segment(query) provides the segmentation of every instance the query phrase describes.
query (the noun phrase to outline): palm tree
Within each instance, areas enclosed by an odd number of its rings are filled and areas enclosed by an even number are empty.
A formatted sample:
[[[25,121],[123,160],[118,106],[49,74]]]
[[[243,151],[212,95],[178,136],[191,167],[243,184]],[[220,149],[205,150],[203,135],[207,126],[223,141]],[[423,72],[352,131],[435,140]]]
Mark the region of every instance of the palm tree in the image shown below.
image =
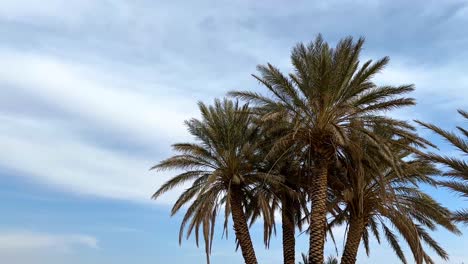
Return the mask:
[[[261,75],[254,77],[268,89],[269,96],[250,91],[230,93],[231,95],[254,103],[256,112],[264,121],[281,116],[287,119],[290,124],[288,133],[276,141],[273,151],[283,151],[293,144],[301,145],[299,154],[307,168],[308,190],[311,201],[311,212],[309,222],[309,259],[312,264],[323,264],[327,205],[327,178],[329,174],[329,168],[334,162],[341,147],[349,143],[348,132],[355,130],[369,138],[389,157],[388,147],[369,131],[360,127],[354,127],[353,123],[358,120],[366,126],[376,123],[392,123],[400,127],[403,133],[407,124],[379,115],[381,111],[414,104],[414,99],[398,97],[413,90],[411,84],[397,87],[387,86],[379,87],[372,82],[373,76],[384,68],[388,61],[386,57],[374,63],[368,61],[360,66],[359,57],[364,40],[361,38],[355,43],[351,37],[341,40],[333,50],[319,35],[316,40],[308,45],[299,44],[293,49],[291,59],[295,71],[285,76],[280,70],[270,64],[257,67]]]
[[[307,208],[305,196],[302,188],[301,175],[301,167],[298,160],[294,160],[294,156],[290,155],[285,159],[277,160],[271,169],[275,172],[269,172],[284,178],[281,185],[272,186],[272,210],[280,209],[281,215],[282,234],[283,250],[283,264],[295,264],[295,230],[297,226],[300,230],[302,228],[301,223],[302,212]]]
[[[276,191],[280,200],[281,207],[282,233],[283,250],[284,264],[295,264],[295,231],[296,227],[302,228],[301,225],[301,212],[307,207],[304,193],[302,190],[301,186],[300,170],[298,170],[298,164],[283,163],[285,164],[280,171],[281,175],[285,175],[284,183],[288,188],[281,188]]]
[[[440,182],[442,185],[451,189],[459,193],[466,198],[468,197],[468,165],[467,161],[461,158],[457,158],[445,156],[433,153],[429,153],[426,157],[433,161],[437,162],[443,165],[448,166],[451,170],[443,174],[453,179]],[[465,158],[468,153],[468,131],[461,127],[456,127],[462,135],[460,136],[454,133],[444,130],[437,126],[419,121],[415,121],[417,122],[425,127],[430,129],[441,136],[463,153]],[[462,209],[454,213],[454,220],[460,222],[468,223],[468,209]],[[459,114],[465,119],[468,119],[468,113],[462,110],[458,110]]]
[[[343,158],[345,172],[337,175],[336,179],[340,178],[343,188],[335,190],[335,195],[340,197],[342,204],[335,212],[335,219],[330,223],[329,228],[347,221],[348,228],[345,246],[341,260],[341,264],[355,264],[361,238],[363,240],[367,253],[369,253],[369,232],[373,233],[380,243],[380,238],[378,227],[380,225],[390,245],[402,262],[406,264],[406,259],[395,234],[391,227],[392,225],[408,244],[413,254],[416,263],[434,263],[422,247],[422,240],[443,259],[447,259],[448,255],[429,234],[426,229],[434,230],[438,224],[452,232],[459,233],[458,229],[450,222],[450,211],[443,207],[428,195],[422,192],[419,188],[418,183],[436,184],[430,177],[438,172],[430,161],[418,159],[411,159],[409,151],[403,150],[398,146],[411,144],[406,138],[394,139],[390,134],[396,148],[399,158],[400,173],[396,173],[393,167],[380,156],[379,150],[364,140],[354,137],[354,142],[361,142],[361,148],[347,148]]]
[[[283,251],[283,264],[295,264],[295,231],[296,227],[302,230],[302,212],[307,210],[306,198],[303,189],[304,184],[302,174],[303,167],[299,158],[295,155],[296,151],[291,147],[288,151],[284,152],[279,156],[271,155],[270,150],[274,141],[283,135],[287,127],[288,123],[278,118],[277,120],[265,122],[257,121],[262,128],[265,139],[261,149],[264,160],[261,166],[263,172],[269,175],[275,175],[282,178],[282,183],[268,186],[271,209],[270,217],[264,217],[265,229],[265,234],[271,234],[272,229],[271,224],[274,224],[274,212],[279,210],[281,213],[282,239]],[[264,241],[269,242],[270,237],[266,237]]]
[[[251,239],[244,208],[256,200],[251,198],[252,189],[257,188],[259,183],[278,184],[274,182],[277,178],[261,173],[256,173],[255,164],[259,163],[258,149],[259,128],[252,123],[252,117],[248,106],[225,99],[221,101],[217,99],[212,107],[199,102],[199,109],[203,118],[186,121],[189,133],[195,137],[197,143],[181,143],[173,145],[173,148],[178,154],[162,161],[152,169],[161,170],[175,169],[184,171],[183,172],[169,180],[159,188],[153,196],[154,200],[164,193],[187,182],[193,181],[192,185],[181,194],[172,209],[172,215],[178,212],[184,205],[188,206],[181,224],[179,239],[180,243],[187,224],[187,238],[194,229],[198,246],[199,229],[202,228],[208,264],[212,245],[214,227],[217,214],[224,207],[224,232],[227,232],[229,216],[231,213],[236,237],[241,249],[246,264],[256,264],[257,260]]]
[[[263,200],[268,202],[268,209],[264,209],[263,212],[269,211],[269,214],[261,214],[258,209],[260,208],[255,204],[251,204],[255,207],[249,210],[253,212],[249,215],[252,224],[258,217],[262,216],[264,224],[265,244],[268,247],[275,222],[275,212],[280,211],[281,215],[282,238],[283,254],[283,264],[295,264],[295,230],[298,225],[300,228],[300,222],[298,219],[301,215],[301,206],[304,207],[305,202],[304,197],[301,197],[302,193],[294,179],[298,176],[296,169],[296,165],[286,162],[284,162],[278,170],[270,171],[267,173],[276,175],[283,178],[284,183],[277,184],[272,186],[268,186],[269,191],[266,195],[266,199]],[[253,196],[257,196],[257,194],[253,194]]]

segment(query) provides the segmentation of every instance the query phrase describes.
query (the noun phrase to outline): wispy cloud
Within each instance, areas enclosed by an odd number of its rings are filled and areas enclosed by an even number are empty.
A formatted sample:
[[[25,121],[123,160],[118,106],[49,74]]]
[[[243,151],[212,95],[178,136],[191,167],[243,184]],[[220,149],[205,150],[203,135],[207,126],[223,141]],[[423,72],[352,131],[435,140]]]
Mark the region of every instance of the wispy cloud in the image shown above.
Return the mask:
[[[0,230],[0,259],[5,263],[25,264],[42,263],[58,264],[61,263],[79,263],[78,256],[87,250],[95,251],[99,249],[99,243],[96,237],[84,234],[61,234],[38,232],[26,230]]]
[[[5,108],[0,115],[3,125],[1,129],[0,141],[7,151],[0,154],[0,163],[5,167],[25,173],[40,183],[44,183],[78,193],[113,198],[146,201],[157,186],[166,178],[149,173],[148,169],[161,157],[160,153],[167,153],[168,142],[187,138],[182,122],[189,117],[194,104],[183,102],[187,99],[159,96],[145,95],[119,85],[118,76],[111,83],[95,79],[93,74],[107,75],[102,71],[88,67],[84,70],[82,65],[71,65],[49,57],[0,52],[0,57],[10,66],[0,69],[0,82],[13,92],[5,95],[4,100],[21,102],[13,108]],[[45,114],[35,109],[34,104],[47,106],[51,110]],[[20,105],[25,95],[30,98],[28,104]],[[21,98],[14,98],[17,92],[21,92]],[[165,146],[164,150],[158,150],[158,146]]]
[[[105,130],[109,133],[122,133],[136,139],[145,142],[159,140],[163,138],[181,136],[180,132],[183,127],[183,121],[189,109],[193,109],[188,103],[188,99],[164,96],[163,94],[145,94],[141,92],[142,86],[151,84],[145,83],[133,82],[134,87],[122,86],[127,85],[129,80],[91,65],[83,65],[70,63],[53,57],[35,54],[21,53],[13,51],[0,50],[0,57],[8,67],[3,67],[0,71],[0,81],[5,85],[21,91],[28,96],[34,98],[36,102],[46,104],[57,113],[73,119],[75,124],[86,123],[90,124],[93,128]],[[159,89],[163,90],[168,88],[155,85],[154,89]],[[113,76],[111,81],[103,76]]]
[[[98,249],[98,240],[92,236],[80,234],[60,234],[40,233],[28,231],[0,231],[0,252],[10,251],[22,252],[22,254],[32,250],[47,250],[64,251],[68,252],[77,247],[85,247],[93,249]]]

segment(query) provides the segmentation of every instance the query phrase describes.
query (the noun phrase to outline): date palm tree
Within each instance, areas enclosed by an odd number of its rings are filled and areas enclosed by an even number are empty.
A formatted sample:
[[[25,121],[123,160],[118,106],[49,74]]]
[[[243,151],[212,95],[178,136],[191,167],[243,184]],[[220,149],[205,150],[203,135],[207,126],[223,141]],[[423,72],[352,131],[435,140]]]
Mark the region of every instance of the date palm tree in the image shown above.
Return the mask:
[[[403,263],[407,263],[405,256],[394,232],[398,232],[410,247],[416,263],[434,263],[422,246],[422,240],[442,258],[446,260],[448,256],[444,249],[430,236],[426,229],[433,230],[439,225],[454,233],[460,232],[450,220],[450,211],[442,206],[429,196],[419,189],[418,183],[436,184],[431,177],[439,172],[430,161],[419,159],[412,159],[409,151],[403,150],[398,146],[412,144],[405,138],[396,139],[388,135],[394,143],[399,160],[400,173],[396,173],[393,167],[382,158],[378,149],[361,138],[353,137],[355,145],[360,141],[361,147],[348,148],[344,153],[345,173],[339,174],[343,188],[334,192],[342,203],[335,214],[336,218],[330,223],[329,229],[338,224],[347,223],[347,237],[341,261],[342,264],[355,264],[359,246],[361,239],[369,255],[369,232],[373,233],[380,243],[379,227],[380,225],[390,245]]]
[[[281,183],[262,188],[259,195],[254,189],[251,196],[255,197],[260,196],[261,202],[250,203],[251,207],[248,208],[247,216],[250,220],[251,226],[257,219],[262,218],[264,225],[264,242],[266,247],[268,247],[273,231],[276,235],[275,218],[275,213],[279,212],[281,216],[281,223],[283,255],[283,264],[295,264],[295,228],[301,228],[301,223],[302,210],[306,205],[306,201],[300,188],[295,181],[297,176],[296,165],[286,162],[281,167],[279,171],[271,171],[267,172],[282,178]],[[265,208],[260,208],[264,206]]]
[[[279,202],[281,206],[282,235],[284,264],[295,264],[295,247],[296,243],[295,238],[295,232],[296,228],[302,229],[301,220],[303,211],[307,210],[306,197],[302,188],[300,167],[293,159],[292,162],[285,162],[280,170],[280,175],[284,175],[284,184],[289,188],[280,188],[274,192],[279,196]]]
[[[215,100],[214,105],[208,106],[199,102],[199,108],[202,118],[186,121],[189,133],[195,137],[197,143],[184,143],[174,144],[173,148],[178,154],[162,161],[152,169],[160,170],[183,170],[180,174],[172,178],[160,187],[153,196],[154,200],[166,192],[185,183],[192,182],[191,186],[183,192],[175,203],[171,211],[173,215],[186,205],[187,207],[180,229],[179,242],[181,241],[184,231],[187,227],[187,237],[195,230],[196,240],[198,245],[199,230],[202,229],[208,263],[212,245],[215,221],[218,213],[224,206],[224,232],[227,232],[229,215],[232,216],[236,238],[240,246],[245,263],[250,264],[256,264],[257,260],[250,236],[245,210],[255,200],[252,196],[252,190],[264,184],[277,184],[278,177],[268,176],[264,173],[257,173],[255,165],[259,163],[261,157],[258,155],[259,129],[253,122],[248,105],[239,105],[239,103],[225,99],[221,100]]]
[[[419,121],[415,121],[417,122],[425,127],[430,129],[441,136],[459,150],[464,155],[460,157],[451,157],[433,153],[426,155],[430,160],[437,162],[450,168],[450,171],[443,174],[453,179],[449,180],[445,180],[441,182],[442,185],[451,189],[461,194],[464,198],[468,198],[468,164],[466,159],[462,159],[468,155],[468,131],[461,127],[456,127],[462,135],[458,135],[452,132],[447,131],[437,126]],[[468,223],[468,209],[462,209],[454,213],[454,220],[460,222]],[[468,113],[462,110],[458,110],[459,114],[465,119],[468,120]]]
[[[262,171],[268,175],[275,175],[282,179],[280,183],[268,186],[268,188],[262,187],[260,195],[253,194],[254,197],[258,196],[268,203],[263,202],[262,205],[268,204],[268,209],[264,209],[263,212],[270,211],[270,214],[261,214],[259,207],[252,203],[253,207],[250,211],[249,217],[252,224],[258,217],[263,217],[265,245],[268,246],[275,223],[275,212],[281,212],[281,218],[283,255],[283,264],[295,264],[295,228],[301,229],[303,211],[307,209],[306,198],[303,189],[302,164],[295,154],[294,146],[289,147],[289,150],[281,154],[281,156],[272,156],[270,151],[273,141],[284,133],[287,123],[280,119],[275,120],[269,120],[269,122],[261,122],[257,120],[262,129],[263,143],[260,149],[263,160],[260,166]],[[268,192],[264,192],[267,188]]]
[[[272,186],[272,210],[281,211],[282,242],[283,250],[283,264],[295,264],[295,232],[296,228],[302,229],[302,223],[301,219],[304,211],[307,210],[307,206],[306,195],[303,190],[302,186],[301,167],[298,161],[293,158],[293,156],[289,156],[288,159],[277,161],[273,168],[276,174],[283,178],[281,185]]]
[[[258,66],[259,75],[253,75],[269,92],[268,96],[253,91],[231,92],[232,96],[254,103],[256,113],[264,120],[284,116],[290,124],[288,133],[279,139],[271,151],[282,151],[293,143],[301,145],[299,156],[307,166],[308,191],[311,201],[311,212],[309,220],[309,261],[313,264],[322,264],[324,259],[324,251],[327,204],[327,178],[329,174],[329,168],[334,162],[341,147],[347,144],[349,131],[355,130],[368,138],[382,151],[389,160],[393,159],[388,147],[366,127],[375,123],[392,123],[399,127],[404,134],[406,124],[381,115],[382,111],[415,104],[413,99],[400,96],[413,90],[412,85],[394,86],[378,86],[372,82],[372,78],[385,67],[389,60],[386,56],[376,62],[368,61],[360,65],[359,57],[364,41],[361,37],[355,43],[351,37],[342,40],[332,49],[319,35],[316,40],[308,45],[300,44],[293,49],[291,59],[295,71],[286,76],[279,69],[270,64]],[[352,125],[357,118],[366,125],[356,127]]]

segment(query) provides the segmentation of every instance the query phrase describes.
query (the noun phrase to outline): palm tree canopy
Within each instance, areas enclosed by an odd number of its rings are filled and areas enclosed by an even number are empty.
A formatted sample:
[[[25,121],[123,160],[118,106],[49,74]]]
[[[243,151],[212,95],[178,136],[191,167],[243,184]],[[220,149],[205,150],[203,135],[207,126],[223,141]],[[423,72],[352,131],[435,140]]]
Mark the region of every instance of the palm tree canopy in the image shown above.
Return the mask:
[[[340,181],[343,187],[334,191],[334,195],[338,197],[337,202],[343,205],[335,207],[335,217],[329,225],[329,229],[338,224],[342,224],[346,221],[351,222],[350,218],[358,218],[363,219],[364,229],[361,237],[368,255],[369,253],[369,233],[373,234],[380,243],[380,236],[379,225],[389,244],[403,263],[408,263],[402,250],[395,231],[407,242],[417,263],[434,263],[422,246],[422,241],[442,258],[447,259],[449,254],[431,237],[427,230],[435,230],[437,226],[441,226],[450,231],[458,234],[459,230],[450,220],[450,211],[438,203],[430,196],[420,190],[419,184],[422,183],[434,185],[436,182],[431,178],[439,172],[431,161],[419,158],[415,159],[411,152],[401,148],[402,142],[408,144],[408,139],[392,136],[378,127],[377,132],[393,142],[393,150],[398,158],[399,173],[397,173],[391,164],[386,162],[380,157],[380,153],[373,145],[354,137],[355,142],[363,145],[359,149],[346,149],[342,158],[345,172],[336,175],[334,179]]]
[[[151,169],[160,170],[182,170],[183,172],[173,177],[159,188],[153,195],[154,200],[166,192],[185,183],[192,183],[190,187],[181,194],[175,203],[171,211],[172,215],[176,213],[184,206],[188,206],[181,224],[179,236],[179,242],[181,242],[185,228],[187,228],[187,239],[195,229],[196,242],[198,246],[200,228],[202,230],[206,249],[207,259],[211,250],[216,217],[223,205],[225,211],[224,232],[227,234],[230,211],[229,197],[233,186],[239,186],[244,198],[244,203],[256,201],[252,194],[251,190],[256,187],[256,183],[267,183],[276,184],[277,178],[272,176],[268,177],[263,173],[257,173],[255,167],[258,161],[259,128],[252,123],[252,118],[248,105],[241,105],[237,102],[226,100],[215,100],[214,105],[208,106],[199,102],[199,107],[202,118],[186,121],[186,125],[190,134],[195,137],[196,143],[184,143],[174,144],[173,148],[178,154],[162,161]]]
[[[370,60],[360,64],[359,57],[365,39],[360,38],[355,43],[351,37],[341,40],[333,50],[319,35],[316,40],[308,45],[298,44],[292,51],[291,60],[295,71],[285,76],[279,69],[270,64],[258,66],[259,75],[253,75],[257,80],[266,87],[270,94],[266,95],[250,91],[238,92],[230,92],[231,95],[254,103],[257,113],[261,113],[263,120],[286,116],[291,124],[290,132],[283,139],[278,141],[280,149],[292,141],[301,141],[305,144],[313,147],[313,154],[322,157],[333,154],[337,146],[343,145],[348,142],[349,131],[356,120],[367,125],[378,123],[392,124],[401,128],[401,133],[406,133],[405,128],[412,128],[406,123],[381,116],[378,112],[415,104],[413,99],[400,96],[414,90],[412,85],[392,86],[378,86],[372,82],[372,78],[385,67],[389,60],[387,56],[375,62]]]

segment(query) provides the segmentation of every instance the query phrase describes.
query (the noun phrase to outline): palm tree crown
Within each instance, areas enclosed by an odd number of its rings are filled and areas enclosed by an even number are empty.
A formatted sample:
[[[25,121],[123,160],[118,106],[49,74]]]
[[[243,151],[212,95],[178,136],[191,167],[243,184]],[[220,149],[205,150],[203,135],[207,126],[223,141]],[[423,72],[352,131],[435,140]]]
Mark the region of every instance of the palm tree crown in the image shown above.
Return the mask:
[[[387,159],[392,160],[391,153],[383,140],[379,139],[366,128],[375,123],[394,125],[397,132],[409,137],[414,137],[406,132],[410,128],[407,124],[381,115],[381,111],[414,104],[414,100],[400,96],[413,90],[412,85],[394,86],[378,86],[372,82],[372,78],[389,62],[387,57],[376,62],[368,61],[360,65],[359,57],[364,41],[361,37],[356,43],[351,37],[341,40],[333,50],[319,35],[316,40],[308,45],[299,44],[294,48],[291,56],[294,72],[287,75],[282,74],[280,70],[270,64],[258,66],[259,76],[253,75],[271,94],[265,95],[250,91],[240,92],[233,92],[229,94],[253,103],[257,114],[264,120],[282,118],[290,123],[289,132],[277,141],[272,151],[283,151],[293,145],[299,145],[302,153],[298,153],[308,167],[309,194],[311,199],[311,210],[309,230],[310,238],[309,251],[311,263],[322,264],[325,234],[326,199],[328,170],[342,147],[352,144],[349,138],[350,131],[358,132],[367,137],[384,152]]]
[[[460,233],[450,220],[450,211],[442,206],[429,196],[419,189],[419,183],[436,184],[431,176],[437,174],[437,170],[432,163],[426,160],[412,158],[411,152],[401,149],[401,145],[410,143],[406,138],[397,138],[387,133],[387,137],[394,142],[393,149],[399,157],[398,166],[401,172],[397,173],[391,164],[385,162],[379,155],[379,151],[373,146],[361,140],[361,149],[347,149],[343,158],[343,173],[337,174],[334,180],[339,181],[342,187],[334,189],[334,194],[341,206],[336,206],[333,213],[335,217],[329,225],[330,229],[335,225],[347,222],[348,228],[346,243],[341,261],[342,264],[355,263],[359,244],[362,239],[367,253],[369,255],[369,233],[373,234],[380,244],[379,225],[390,245],[403,263],[408,263],[399,243],[395,231],[407,242],[413,254],[416,263],[434,263],[423,248],[422,241],[436,252],[442,259],[447,259],[448,255],[445,251],[430,235],[426,229],[433,230],[439,225],[454,233]],[[375,131],[385,137],[380,128]],[[355,137],[355,141],[359,143],[359,139]]]
[[[196,139],[198,143],[182,143],[173,145],[174,150],[180,154],[162,161],[152,168],[157,170],[176,169],[184,171],[163,184],[153,196],[154,199],[173,188],[187,182],[192,181],[192,185],[182,193],[172,208],[172,214],[176,213],[185,205],[189,205],[181,224],[179,240],[181,240],[184,230],[188,224],[187,233],[188,237],[194,229],[198,245],[199,229],[202,228],[208,262],[211,249],[216,216],[223,205],[225,211],[224,215],[225,219],[224,229],[227,233],[228,216],[232,213],[237,239],[247,263],[257,263],[250,238],[243,206],[255,199],[250,199],[252,189],[256,184],[275,181],[275,177],[267,177],[261,173],[256,173],[255,164],[258,164],[259,129],[254,125],[247,105],[242,105],[225,99],[224,101],[216,100],[212,107],[199,102],[199,108],[202,115],[202,120],[192,119],[186,122],[189,131]]]

